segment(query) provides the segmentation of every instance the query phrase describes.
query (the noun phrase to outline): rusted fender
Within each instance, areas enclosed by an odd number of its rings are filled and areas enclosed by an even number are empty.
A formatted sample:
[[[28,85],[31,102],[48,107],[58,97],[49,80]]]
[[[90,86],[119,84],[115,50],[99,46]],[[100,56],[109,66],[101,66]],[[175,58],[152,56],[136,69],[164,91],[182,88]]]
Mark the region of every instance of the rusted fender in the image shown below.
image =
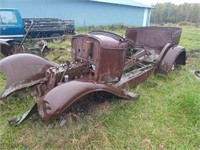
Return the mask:
[[[4,56],[8,56],[10,54],[11,50],[11,45],[8,43],[12,43],[14,41],[10,39],[0,39],[0,51]]]
[[[59,116],[62,112],[68,108],[73,104],[78,101],[83,99],[84,97],[89,95],[90,94],[98,92],[107,92],[119,97],[124,98],[135,99],[138,97],[135,94],[131,95],[118,88],[117,88],[103,84],[91,81],[82,81],[74,80],[56,87],[46,94],[43,98],[39,100],[38,105],[38,111],[40,116],[45,120],[49,120],[54,119]]]
[[[7,43],[10,41],[14,41],[13,40],[5,39],[0,39],[0,45],[4,45],[9,46],[11,45]]]
[[[157,70],[158,73],[167,74],[170,72],[173,66],[174,65],[178,64],[181,65],[185,65],[186,63],[186,52],[184,47],[177,45],[175,45],[171,47],[170,48],[165,55],[161,61],[159,65],[159,68]]]
[[[15,91],[21,89],[31,86],[38,83],[41,79],[45,77],[45,72],[49,67],[54,66],[56,65],[38,56],[30,54],[15,54],[0,60],[0,72],[5,72],[7,81],[6,85],[5,90],[1,96],[1,98],[5,97]]]

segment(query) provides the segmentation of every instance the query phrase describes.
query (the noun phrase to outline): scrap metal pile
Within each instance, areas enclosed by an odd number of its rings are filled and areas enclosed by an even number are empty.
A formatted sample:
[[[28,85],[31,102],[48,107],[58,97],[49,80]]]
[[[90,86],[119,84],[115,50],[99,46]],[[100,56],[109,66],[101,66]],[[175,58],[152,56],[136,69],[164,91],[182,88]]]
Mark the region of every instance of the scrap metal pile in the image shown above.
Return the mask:
[[[94,31],[84,35],[74,35],[71,42],[71,54],[74,61],[68,61],[64,64],[56,64],[45,59],[31,54],[16,54],[5,58],[0,61],[0,71],[6,73],[7,84],[5,90],[1,96],[2,99],[8,96],[12,93],[27,88],[31,88],[31,93],[36,99],[36,103],[32,109],[21,117],[10,121],[10,124],[18,124],[25,119],[31,116],[31,115],[35,109],[42,119],[49,120],[57,118],[67,109],[75,103],[85,99],[92,94],[100,94],[109,93],[121,98],[132,99],[138,98],[136,94],[126,92],[127,88],[136,86],[148,78],[151,74],[160,73],[167,75],[176,64],[185,65],[186,56],[184,47],[178,45],[181,34],[181,28],[155,27],[141,27],[139,28],[128,28],[126,31],[125,38],[122,37],[113,33],[102,31]]]

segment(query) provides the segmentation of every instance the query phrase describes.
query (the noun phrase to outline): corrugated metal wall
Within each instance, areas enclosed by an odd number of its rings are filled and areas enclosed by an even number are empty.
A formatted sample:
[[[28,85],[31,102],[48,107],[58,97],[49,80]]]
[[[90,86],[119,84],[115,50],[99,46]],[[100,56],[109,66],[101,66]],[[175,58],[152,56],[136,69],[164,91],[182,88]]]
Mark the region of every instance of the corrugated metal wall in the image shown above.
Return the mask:
[[[23,18],[27,18],[34,17],[32,18],[41,17],[49,17],[49,18],[53,17],[63,19],[70,19],[75,20],[76,26],[93,25],[102,25],[121,24],[138,26],[142,26],[144,20],[145,8],[140,7],[133,7],[129,6],[112,4],[93,2],[77,0],[0,0],[0,8],[16,8],[20,11]],[[145,25],[149,25],[150,15],[150,9],[148,8],[147,20]]]

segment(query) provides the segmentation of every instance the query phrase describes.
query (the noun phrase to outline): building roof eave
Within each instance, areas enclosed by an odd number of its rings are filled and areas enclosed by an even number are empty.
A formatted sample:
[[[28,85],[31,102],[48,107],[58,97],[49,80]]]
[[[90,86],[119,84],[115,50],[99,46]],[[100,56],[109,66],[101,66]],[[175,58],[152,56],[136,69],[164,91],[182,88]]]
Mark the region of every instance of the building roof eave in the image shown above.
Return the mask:
[[[88,0],[91,1],[96,2],[107,3],[114,4],[123,5],[135,7],[149,8],[150,9],[153,7],[151,6],[137,2],[133,0]]]

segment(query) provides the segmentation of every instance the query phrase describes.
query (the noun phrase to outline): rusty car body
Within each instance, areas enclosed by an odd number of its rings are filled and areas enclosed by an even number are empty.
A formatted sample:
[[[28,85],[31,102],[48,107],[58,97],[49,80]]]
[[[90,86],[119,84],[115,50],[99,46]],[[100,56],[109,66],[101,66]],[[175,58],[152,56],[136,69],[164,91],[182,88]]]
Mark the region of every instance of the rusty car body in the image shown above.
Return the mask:
[[[32,91],[31,93],[36,99],[36,103],[33,108],[33,109],[21,117],[13,120],[9,123],[13,124],[17,124],[30,116],[35,108],[43,120],[50,120],[56,118],[62,114],[64,110],[65,110],[77,102],[92,94],[96,94],[109,93],[121,98],[132,99],[137,98],[137,94],[127,92],[126,89],[130,87],[135,87],[154,73],[161,73],[167,75],[176,64],[185,65],[186,58],[185,48],[178,45],[181,34],[181,28],[159,27],[140,27],[138,28],[128,28],[126,31],[125,38],[113,33],[102,31],[93,31],[83,35],[74,35],[71,42],[71,53],[73,60],[62,64],[56,64],[38,56],[30,54],[16,54],[5,58],[0,61],[0,70],[6,73],[7,84],[5,90],[1,96],[2,99],[14,92],[31,86]]]

